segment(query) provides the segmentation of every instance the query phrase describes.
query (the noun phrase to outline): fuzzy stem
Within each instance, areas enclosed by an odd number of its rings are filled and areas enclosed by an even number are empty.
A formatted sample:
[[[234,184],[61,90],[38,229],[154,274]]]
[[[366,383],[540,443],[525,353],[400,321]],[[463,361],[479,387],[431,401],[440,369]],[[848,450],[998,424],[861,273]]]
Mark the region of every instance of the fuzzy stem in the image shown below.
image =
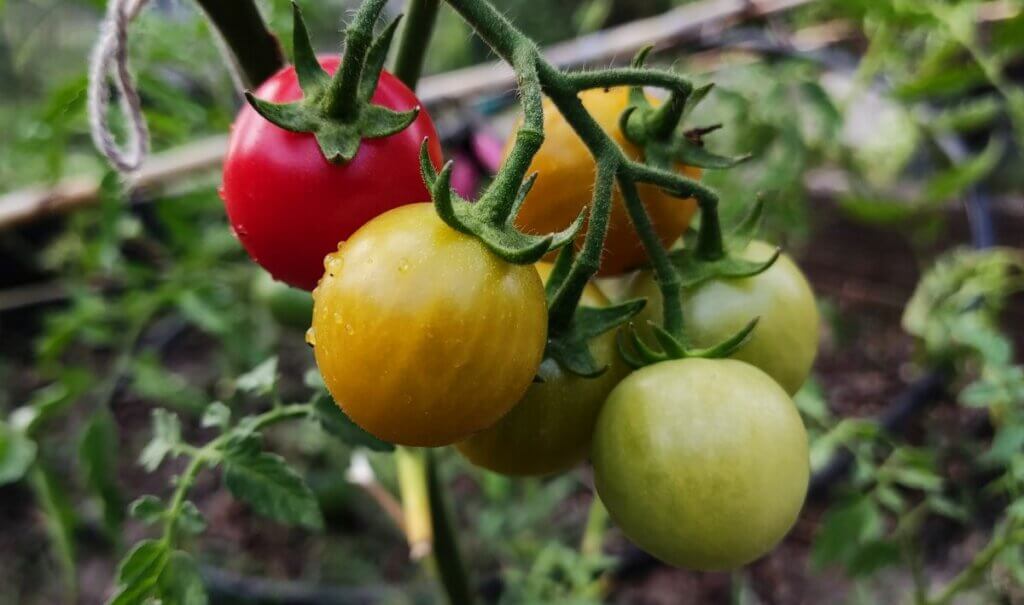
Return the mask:
[[[360,7],[346,31],[344,60],[329,84],[325,107],[327,114],[343,121],[353,120],[359,108],[358,92],[367,54],[373,41],[373,27],[388,0],[366,0]]]
[[[410,88],[414,90],[422,72],[425,51],[434,28],[439,7],[439,0],[408,0],[405,12],[405,24],[401,34],[393,66],[393,74]]]
[[[276,37],[270,32],[253,0],[196,0],[199,5],[219,32],[231,52],[249,87],[257,87],[285,65],[284,55]]]

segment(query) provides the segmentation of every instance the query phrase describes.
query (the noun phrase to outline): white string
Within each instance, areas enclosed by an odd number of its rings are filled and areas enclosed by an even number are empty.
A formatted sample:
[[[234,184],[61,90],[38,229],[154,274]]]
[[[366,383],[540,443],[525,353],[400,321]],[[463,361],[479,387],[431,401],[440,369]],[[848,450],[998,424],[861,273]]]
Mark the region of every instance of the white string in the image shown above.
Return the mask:
[[[87,94],[89,121],[93,141],[98,150],[121,172],[130,172],[138,169],[149,150],[149,133],[141,108],[141,101],[128,67],[127,37],[129,24],[150,0],[109,0],[107,13],[100,29],[100,34],[92,53],[89,69],[89,81]],[[108,75],[112,76],[119,95],[119,104],[126,117],[128,125],[127,145],[123,148],[119,146],[110,128],[109,121],[110,92],[107,81]]]

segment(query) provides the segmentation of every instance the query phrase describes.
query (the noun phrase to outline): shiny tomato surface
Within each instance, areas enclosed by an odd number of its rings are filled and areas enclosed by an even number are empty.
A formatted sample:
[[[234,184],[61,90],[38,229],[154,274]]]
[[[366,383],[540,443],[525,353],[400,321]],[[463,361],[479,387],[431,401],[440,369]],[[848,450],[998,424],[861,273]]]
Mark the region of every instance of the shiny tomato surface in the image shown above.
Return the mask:
[[[321,373],[333,397],[354,422],[384,441],[411,446],[445,446],[494,424],[516,404],[530,386],[543,356],[547,331],[547,309],[542,281],[534,267],[505,263],[474,237],[453,230],[438,217],[431,204],[413,204],[390,210],[367,223],[325,260],[326,271],[314,292],[313,320],[309,338]]]
[[[370,219],[394,207],[427,200],[429,196],[419,171],[418,150],[425,136],[430,138],[430,156],[436,167],[443,160],[439,140],[430,116],[423,109],[408,128],[391,136],[363,140],[355,157],[348,162],[335,164],[326,161],[312,133],[289,132],[269,122],[246,103],[234,122],[224,166],[222,196],[233,230],[251,257],[277,279],[310,291],[323,273],[323,258]],[[406,86],[388,72],[382,71],[372,103],[402,111],[420,106],[420,102]],[[276,102],[297,101],[303,96],[293,67],[283,68],[253,93],[260,99]],[[339,56],[320,57],[322,66],[332,74],[340,64]]]

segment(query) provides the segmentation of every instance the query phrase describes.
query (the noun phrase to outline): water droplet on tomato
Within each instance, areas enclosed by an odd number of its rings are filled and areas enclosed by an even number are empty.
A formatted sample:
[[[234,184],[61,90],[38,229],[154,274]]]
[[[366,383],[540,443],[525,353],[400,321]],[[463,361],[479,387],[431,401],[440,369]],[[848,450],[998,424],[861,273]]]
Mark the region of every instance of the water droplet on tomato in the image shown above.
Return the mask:
[[[351,336],[354,335],[354,329],[351,324],[347,323],[345,325],[345,330],[347,334]]]
[[[316,346],[316,340],[314,328],[310,327],[305,334],[305,341],[309,346],[314,347]]]
[[[407,260],[403,258],[398,267],[399,272],[406,272],[409,268],[409,264]]]

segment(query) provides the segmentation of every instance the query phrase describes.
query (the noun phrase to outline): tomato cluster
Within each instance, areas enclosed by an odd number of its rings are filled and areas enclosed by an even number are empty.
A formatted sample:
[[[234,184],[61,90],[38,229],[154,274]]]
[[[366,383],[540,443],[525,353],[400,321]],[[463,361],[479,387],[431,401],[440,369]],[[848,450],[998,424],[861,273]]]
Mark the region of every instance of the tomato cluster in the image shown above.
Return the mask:
[[[450,227],[426,201],[430,198],[420,177],[416,150],[424,137],[430,137],[429,160],[440,164],[437,136],[425,111],[401,133],[364,141],[352,160],[339,164],[326,161],[313,134],[285,131],[246,107],[236,121],[225,171],[224,197],[234,229],[250,254],[276,278],[313,291],[312,325],[307,335],[324,381],[336,402],[356,424],[379,438],[396,444],[431,447],[453,445],[473,464],[508,475],[544,475],[569,470],[591,455],[597,491],[614,519],[637,544],[670,563],[698,569],[725,569],[744,564],[769,551],[792,526],[800,510],[809,477],[805,429],[790,397],[806,379],[817,347],[817,318],[813,294],[798,268],[785,256],[754,278],[709,280],[683,293],[688,336],[697,347],[713,346],[758,315],[761,322],[753,338],[730,359],[681,359],[659,362],[631,373],[620,355],[616,329],[582,343],[603,371],[595,376],[577,376],[545,353],[549,344],[546,282],[552,274],[551,264],[519,265],[505,261],[476,236]],[[544,234],[565,228],[590,201],[595,164],[579,137],[551,105],[545,111],[545,142],[532,161],[538,176],[515,221],[527,233]],[[644,265],[645,253],[616,192],[600,274],[616,276]],[[677,199],[653,187],[643,187],[640,194],[659,238],[667,245],[682,236],[695,210],[695,201]],[[619,119],[630,102],[625,88],[582,92],[582,105],[633,160],[644,156],[620,131]],[[640,269],[629,278],[628,293],[649,300],[647,310],[631,326],[653,343],[647,323],[660,320],[662,301],[651,271]],[[385,71],[372,101],[397,110],[419,105],[412,93]],[[283,101],[299,97],[295,71],[288,69],[271,79],[256,94]],[[595,285],[586,286],[579,304],[599,308],[612,304]],[[770,247],[755,241],[742,254],[757,260],[771,254]],[[677,164],[676,170],[698,179],[701,171]],[[321,60],[327,72],[338,69],[338,58]]]

